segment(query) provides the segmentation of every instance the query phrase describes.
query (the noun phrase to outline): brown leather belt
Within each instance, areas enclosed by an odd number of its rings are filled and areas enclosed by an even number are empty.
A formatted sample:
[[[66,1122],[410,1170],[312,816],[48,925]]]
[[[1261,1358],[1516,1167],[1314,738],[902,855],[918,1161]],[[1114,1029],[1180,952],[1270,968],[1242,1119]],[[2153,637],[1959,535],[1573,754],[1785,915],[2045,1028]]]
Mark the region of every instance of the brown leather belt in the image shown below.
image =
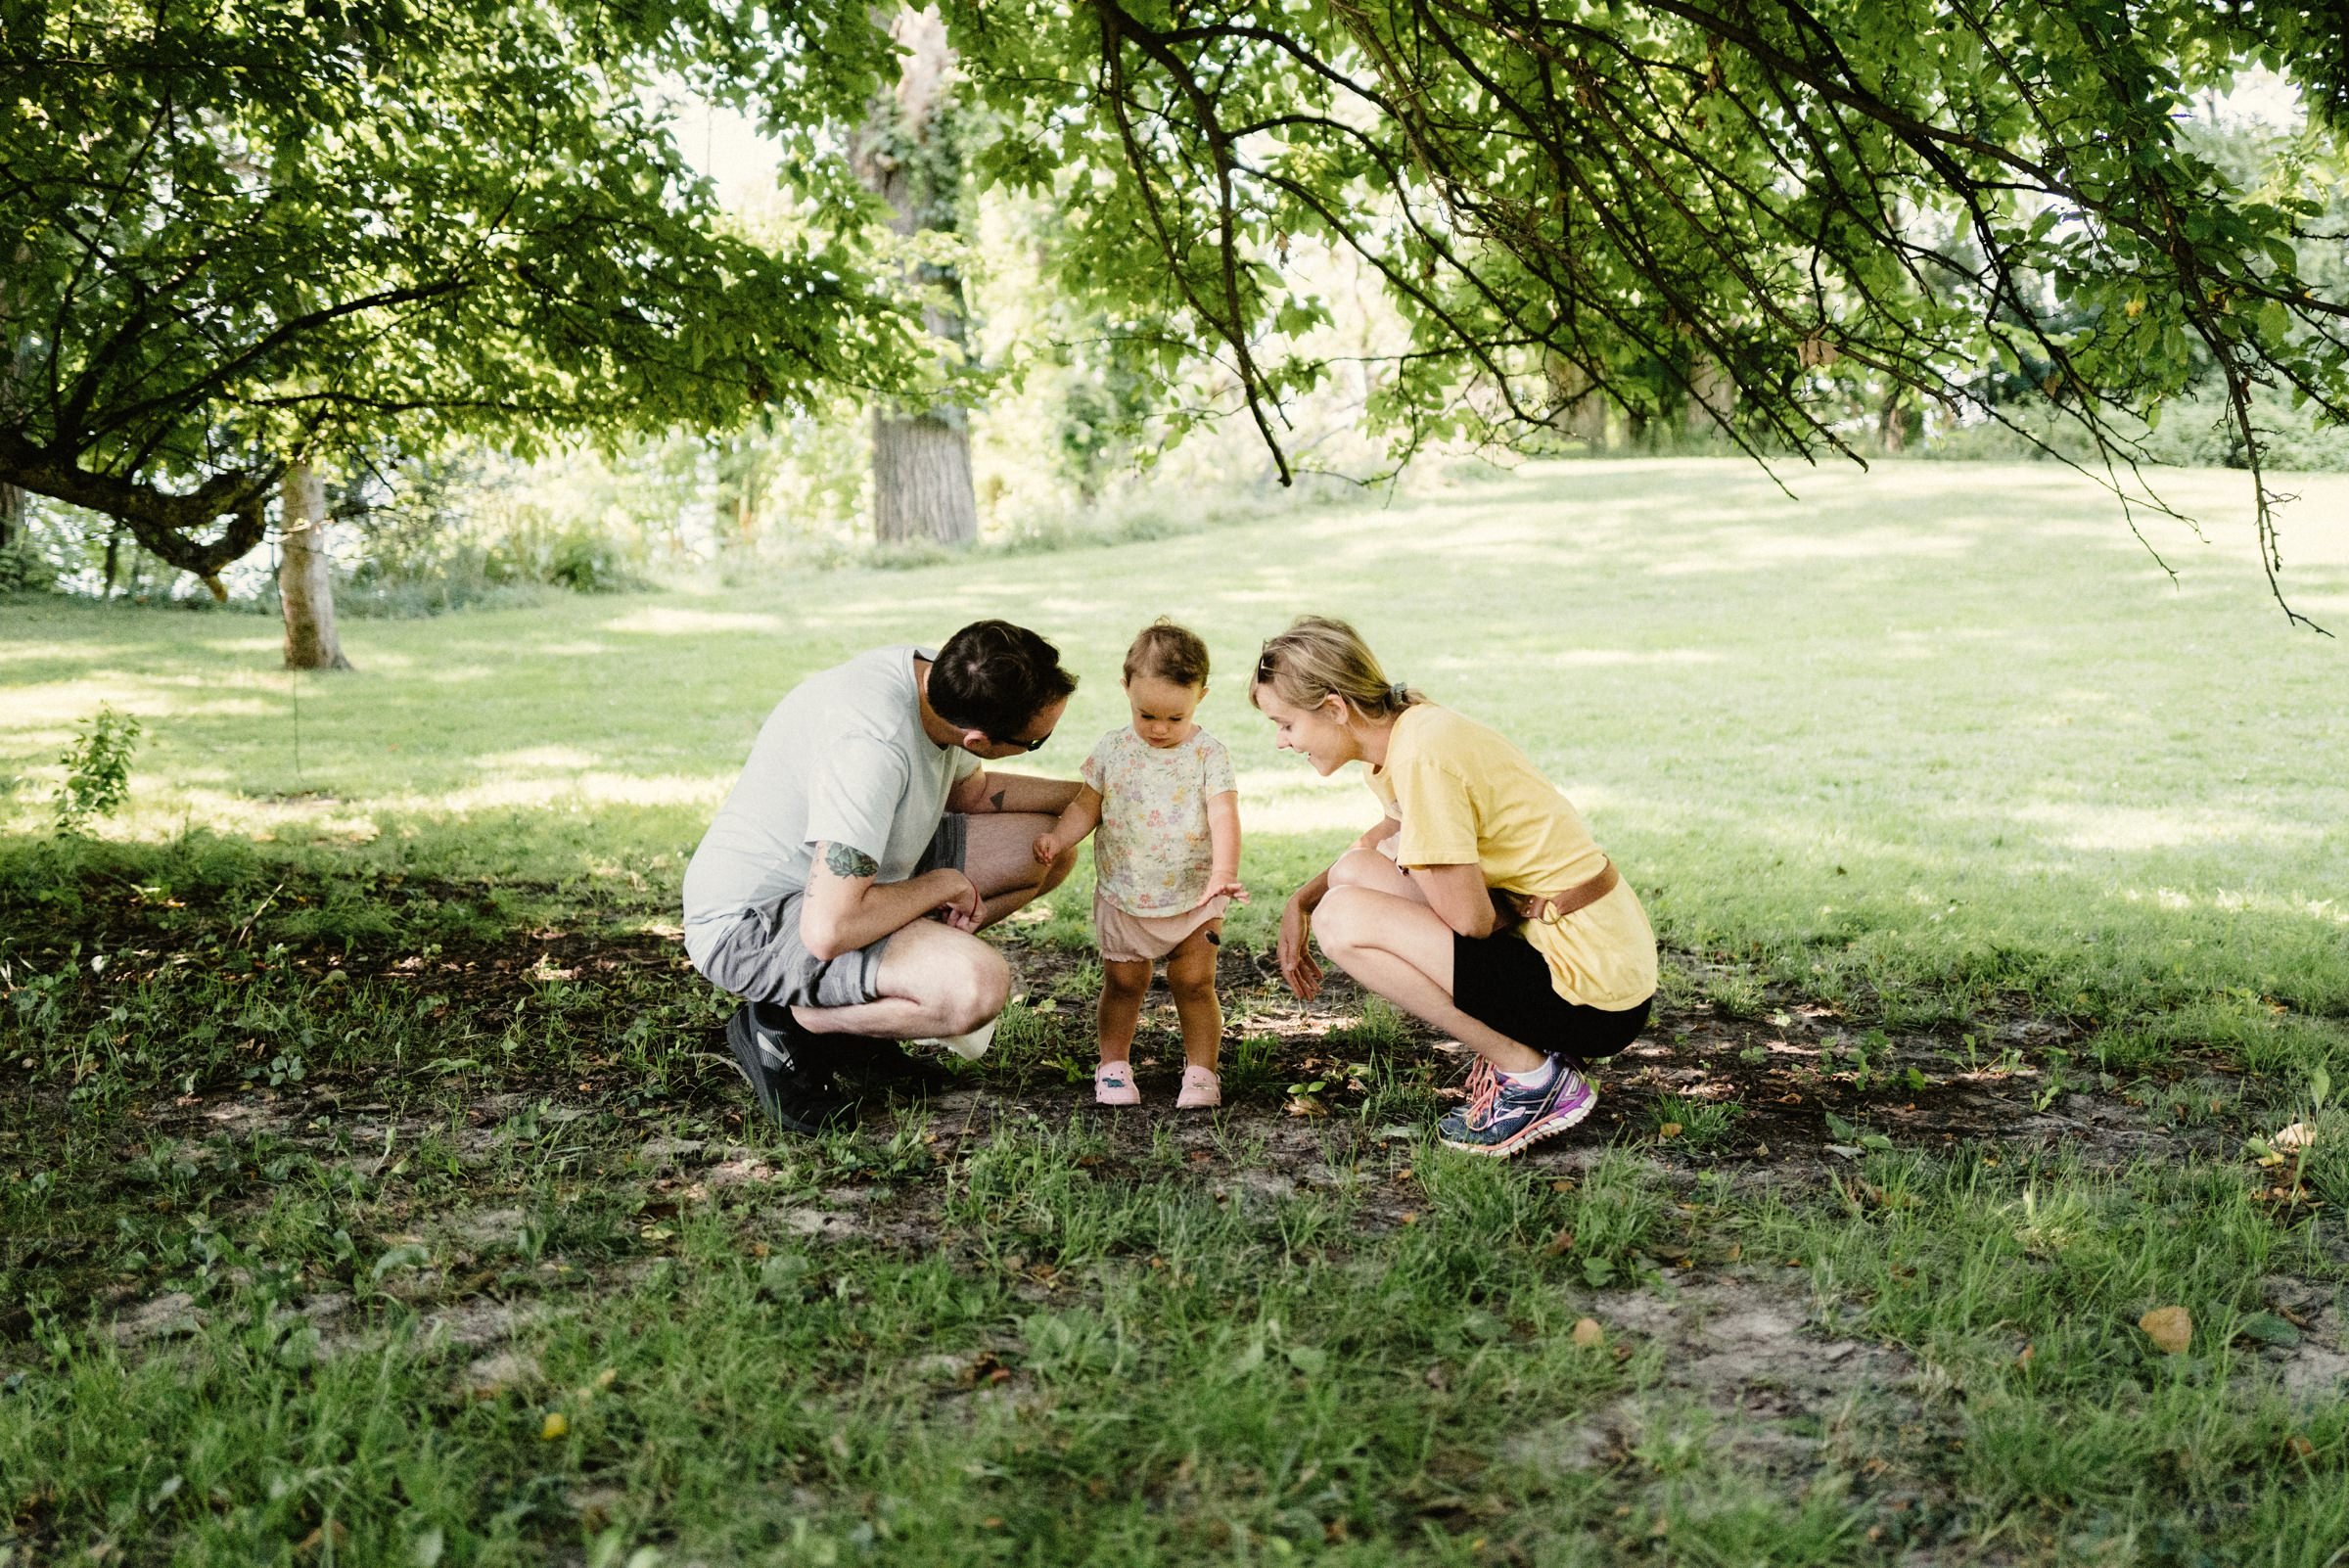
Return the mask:
[[[1555,926],[1566,917],[1593,903],[1614,890],[1622,880],[1616,867],[1608,860],[1597,874],[1583,882],[1560,892],[1546,896],[1525,895],[1516,896],[1522,918]]]

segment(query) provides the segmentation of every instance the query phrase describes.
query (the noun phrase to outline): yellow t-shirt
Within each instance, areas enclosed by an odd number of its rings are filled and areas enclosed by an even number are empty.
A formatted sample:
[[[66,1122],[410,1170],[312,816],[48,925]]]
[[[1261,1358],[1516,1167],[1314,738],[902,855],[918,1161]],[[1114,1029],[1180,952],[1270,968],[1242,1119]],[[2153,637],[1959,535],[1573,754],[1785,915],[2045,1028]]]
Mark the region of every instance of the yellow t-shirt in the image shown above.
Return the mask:
[[[1393,727],[1383,767],[1369,770],[1369,787],[1400,825],[1396,860],[1405,867],[1475,863],[1491,888],[1529,894],[1555,894],[1599,874],[1606,860],[1579,811],[1516,746],[1489,727],[1438,705],[1421,703],[1405,710]],[[1545,957],[1556,992],[1569,1001],[1612,1011],[1632,1007],[1653,995],[1658,980],[1653,929],[1628,880],[1599,899],[1554,924],[1522,921],[1515,929]]]

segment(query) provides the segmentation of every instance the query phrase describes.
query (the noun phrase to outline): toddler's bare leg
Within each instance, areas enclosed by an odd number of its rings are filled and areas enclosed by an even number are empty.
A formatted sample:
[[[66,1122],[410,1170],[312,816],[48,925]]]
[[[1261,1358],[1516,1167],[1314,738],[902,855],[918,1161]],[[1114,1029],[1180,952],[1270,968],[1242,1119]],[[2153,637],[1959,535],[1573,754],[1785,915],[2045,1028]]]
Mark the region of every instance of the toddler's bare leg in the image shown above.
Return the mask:
[[[1152,969],[1150,961],[1103,958],[1103,987],[1098,1009],[1098,1038],[1101,1062],[1128,1061]]]
[[[1218,1065],[1223,1024],[1217,988],[1217,960],[1221,920],[1207,921],[1169,955],[1167,972],[1182,1032],[1186,1063],[1213,1071]]]

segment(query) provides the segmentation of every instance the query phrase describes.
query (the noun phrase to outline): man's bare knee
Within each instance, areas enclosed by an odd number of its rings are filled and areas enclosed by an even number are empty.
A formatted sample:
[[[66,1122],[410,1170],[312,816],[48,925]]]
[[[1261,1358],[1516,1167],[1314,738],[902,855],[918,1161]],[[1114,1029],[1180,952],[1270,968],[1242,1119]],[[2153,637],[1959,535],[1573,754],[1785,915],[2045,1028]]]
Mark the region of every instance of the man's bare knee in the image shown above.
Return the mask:
[[[1008,1000],[1010,985],[1009,966],[994,949],[975,941],[948,964],[942,965],[940,1006],[954,1034],[976,1030],[1001,1013]]]
[[[1374,850],[1355,849],[1347,852],[1329,868],[1328,879],[1330,888],[1364,886],[1383,886],[1394,879],[1396,863]]]

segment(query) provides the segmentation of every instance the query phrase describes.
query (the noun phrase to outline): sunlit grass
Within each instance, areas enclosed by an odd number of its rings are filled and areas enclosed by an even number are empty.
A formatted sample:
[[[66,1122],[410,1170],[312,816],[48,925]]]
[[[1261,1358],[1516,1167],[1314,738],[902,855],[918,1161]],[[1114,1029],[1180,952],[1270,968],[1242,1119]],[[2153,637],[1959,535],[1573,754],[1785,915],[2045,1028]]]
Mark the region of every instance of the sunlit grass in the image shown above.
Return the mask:
[[[2132,536],[2110,496],[2052,468],[1905,464],[1789,475],[1799,499],[1733,462],[1576,463],[1159,541],[905,571],[860,570],[345,627],[354,674],[294,677],[276,669],[273,627],[238,617],[17,601],[0,610],[0,771],[19,775],[0,821],[39,832],[58,750],[102,700],[149,721],[129,813],[107,832],[160,839],[193,826],[396,858],[421,835],[503,874],[564,880],[592,860],[670,888],[767,709],[798,677],[882,640],[938,639],[966,618],[1003,614],[1058,639],[1086,682],[1037,769],[1065,774],[1122,712],[1116,663],[1135,627],[1167,612],[1206,633],[1222,671],[1202,714],[1241,763],[1250,877],[1262,896],[1234,935],[1261,937],[1278,895],[1371,814],[1366,795],[1275,753],[1242,682],[1256,643],[1305,609],[1356,619],[1398,674],[1516,736],[1583,807],[1674,943],[1958,976],[2020,951],[2015,975],[2098,992],[2169,976],[2188,989],[2238,986],[2332,1012],[2349,1005],[2349,729],[2338,721],[2349,663],[2341,644],[2285,627],[2248,553],[2240,475],[2176,475],[2170,495],[2205,519],[2210,542],[2145,526],[2182,574],[2175,585]],[[2286,523],[2292,592],[2319,617],[2349,605],[2349,480],[2308,478]]]
[[[1798,503],[1733,463],[1589,464],[1153,543],[348,625],[353,675],[290,678],[262,621],[11,601],[0,612],[0,1561],[758,1562],[1897,1563],[1949,1560],[2332,1563],[2348,1518],[2338,1333],[2349,1017],[2349,656],[2282,625],[2234,531],[2162,577],[2103,498],[2046,470],[1903,466],[1800,479]],[[1084,962],[1083,875],[1015,935],[1022,989],[973,1084],[996,1120],[921,1113],[815,1141],[759,1130],[713,1038],[728,1006],[657,939],[587,963],[613,925],[674,936],[676,878],[762,715],[796,677],[865,646],[1006,614],[1059,638],[1088,682],[1037,768],[1065,773],[1122,711],[1113,671],[1132,629],[1164,611],[1205,631],[1223,671],[1204,714],[1239,759],[1256,903],[1230,922],[1235,945],[1267,942],[1280,896],[1371,815],[1367,793],[1275,754],[1239,682],[1259,639],[1307,608],[1355,617],[1401,675],[1516,735],[1585,807],[1671,943],[1657,1045],[1700,1016],[1780,1028],[1805,997],[1841,1015],[1821,1066],[1858,1082],[1896,1030],[1942,1024],[1949,1075],[2055,1074],[2160,1153],[2119,1168],[2030,1130],[1953,1144],[1858,1127],[1837,1152],[1747,1151],[1770,1103],[1698,1080],[1531,1163],[1453,1159],[1424,1136],[1443,1079],[1399,1013],[1375,1002],[1317,1036],[1307,1068],[1260,990],[1236,995],[1223,1117],[1118,1136],[1083,1108],[1099,966]],[[46,840],[54,757],[101,700],[148,720],[132,810],[94,845]],[[2349,484],[2311,480],[2288,541],[2300,603],[2349,623]],[[2193,1314],[2191,1354],[2162,1357],[2136,1322],[2170,1304]],[[2315,1132],[2288,1174],[2242,1149],[2295,1120]],[[2240,476],[2187,476],[2179,498],[2239,511]],[[1274,1112],[1320,1076],[1348,1106],[1317,1120]],[[1627,1055],[1595,1074],[1612,1107],[1646,1068]],[[2065,1045],[1997,1034],[2024,1009]],[[1708,1291],[1727,1326],[1691,1326]]]

